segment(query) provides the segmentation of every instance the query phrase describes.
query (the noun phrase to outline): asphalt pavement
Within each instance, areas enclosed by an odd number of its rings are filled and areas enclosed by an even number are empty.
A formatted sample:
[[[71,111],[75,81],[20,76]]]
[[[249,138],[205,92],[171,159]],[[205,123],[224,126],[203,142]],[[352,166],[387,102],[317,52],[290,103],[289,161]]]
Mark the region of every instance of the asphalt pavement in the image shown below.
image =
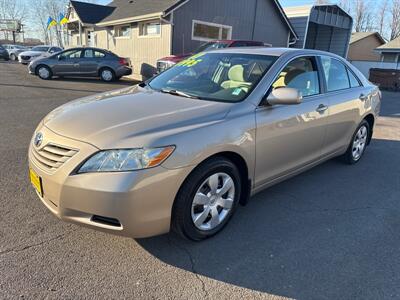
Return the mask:
[[[84,298],[177,299],[280,299],[284,298],[307,299],[400,299],[400,93],[384,92],[382,116],[378,121],[373,141],[360,163],[354,166],[346,165],[337,160],[332,160],[254,196],[246,207],[240,207],[235,216],[222,233],[200,244],[183,240],[172,234],[140,240],[119,237],[61,222],[42,205],[30,185],[28,179],[27,149],[35,127],[47,113],[61,104],[80,97],[133,84],[129,81],[107,84],[95,79],[58,79],[43,81],[27,73],[26,67],[15,63],[0,62],[0,299],[80,299]]]

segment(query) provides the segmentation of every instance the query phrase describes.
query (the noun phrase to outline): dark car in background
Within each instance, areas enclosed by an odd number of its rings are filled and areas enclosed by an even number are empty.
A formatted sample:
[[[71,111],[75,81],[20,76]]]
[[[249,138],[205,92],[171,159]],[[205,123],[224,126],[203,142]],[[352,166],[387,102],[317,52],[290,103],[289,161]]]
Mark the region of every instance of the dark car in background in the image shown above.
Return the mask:
[[[271,47],[271,45],[263,42],[257,41],[235,40],[218,40],[214,41],[211,41],[203,44],[192,53],[187,53],[178,55],[174,55],[162,58],[157,61],[157,72],[160,73],[168,69],[183,60],[197,53],[209,51],[219,49],[234,47],[249,47],[266,46]]]
[[[9,60],[9,55],[6,49],[1,45],[0,46],[0,59],[7,60]]]
[[[129,59],[120,57],[110,51],[102,49],[89,47],[80,47],[66,50],[46,58],[40,58],[31,62],[28,68],[30,73],[38,76],[42,79],[48,80],[55,76],[68,76],[99,77],[106,82],[110,82],[125,76],[132,74],[131,64]]]

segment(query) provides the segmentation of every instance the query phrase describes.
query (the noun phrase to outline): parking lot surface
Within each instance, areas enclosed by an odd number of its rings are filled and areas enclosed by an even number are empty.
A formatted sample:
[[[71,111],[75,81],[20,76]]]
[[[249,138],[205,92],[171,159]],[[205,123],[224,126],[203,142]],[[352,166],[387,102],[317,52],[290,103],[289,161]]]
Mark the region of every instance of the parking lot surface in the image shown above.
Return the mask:
[[[307,299],[400,299],[400,94],[384,92],[382,112],[372,142],[361,162],[352,167],[333,160],[254,196],[246,207],[241,207],[231,222],[221,234],[207,241],[195,243],[180,239],[173,234],[142,240],[136,240],[109,235],[59,221],[43,206],[31,187],[28,178],[27,149],[35,127],[46,114],[57,106],[76,98],[133,84],[130,80],[108,85],[97,80],[59,79],[43,81],[26,73],[26,67],[15,63],[0,63],[0,299],[21,298],[78,299],[82,298],[181,299],[234,299],[251,298],[274,299],[286,298]]]

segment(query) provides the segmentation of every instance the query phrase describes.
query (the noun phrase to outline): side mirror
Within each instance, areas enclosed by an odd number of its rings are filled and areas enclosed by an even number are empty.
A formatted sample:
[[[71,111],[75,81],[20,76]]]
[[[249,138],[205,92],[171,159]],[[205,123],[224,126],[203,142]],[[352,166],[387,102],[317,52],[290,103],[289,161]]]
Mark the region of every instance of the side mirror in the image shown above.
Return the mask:
[[[63,60],[65,58],[61,55],[59,55],[58,58],[58,60]]]
[[[279,105],[277,104],[286,105],[296,105],[301,103],[303,98],[302,94],[299,90],[294,88],[283,87],[281,88],[275,89],[270,93],[266,99],[266,102],[270,105]]]

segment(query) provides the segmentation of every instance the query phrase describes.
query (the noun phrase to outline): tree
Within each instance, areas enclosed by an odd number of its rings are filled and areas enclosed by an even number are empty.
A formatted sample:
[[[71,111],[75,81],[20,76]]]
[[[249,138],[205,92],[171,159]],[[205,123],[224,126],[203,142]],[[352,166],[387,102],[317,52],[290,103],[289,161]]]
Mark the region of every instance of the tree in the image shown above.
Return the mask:
[[[378,31],[381,36],[384,36],[385,34],[385,27],[388,11],[388,0],[383,0],[379,8],[378,15]]]
[[[69,0],[32,0],[31,12],[34,22],[42,36],[46,44],[51,44],[56,43],[60,46],[63,46],[62,31],[62,26],[58,25],[58,24],[47,30],[47,21],[49,17],[53,17],[56,21],[60,13],[65,13],[66,8]]]
[[[400,36],[400,0],[392,0],[392,4],[390,12],[391,13],[390,32],[390,40],[392,40]]]

